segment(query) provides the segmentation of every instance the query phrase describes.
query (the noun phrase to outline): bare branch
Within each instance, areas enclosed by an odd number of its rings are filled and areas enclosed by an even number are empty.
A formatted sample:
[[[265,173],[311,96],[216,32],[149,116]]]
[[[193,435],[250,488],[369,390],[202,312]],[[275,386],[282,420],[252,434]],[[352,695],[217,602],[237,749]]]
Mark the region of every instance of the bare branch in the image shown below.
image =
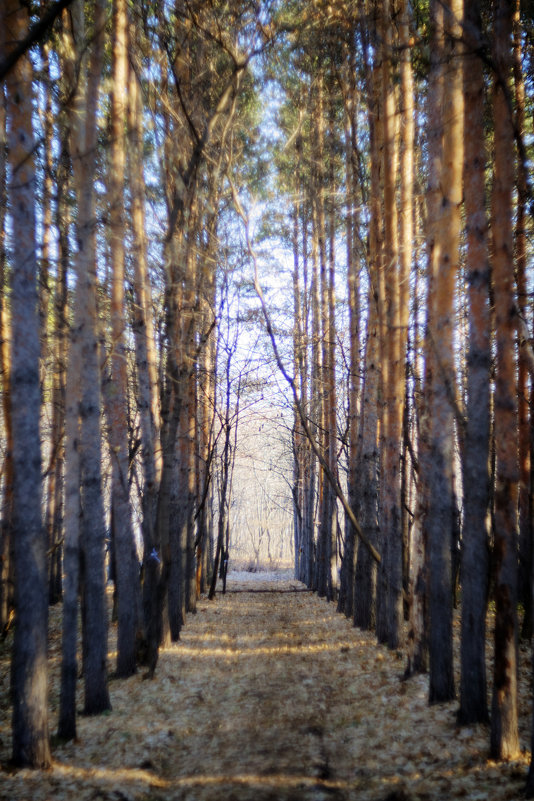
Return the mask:
[[[31,27],[24,39],[19,42],[0,63],[0,81],[4,79],[7,74],[15,65],[22,56],[35,44],[43,40],[48,30],[53,24],[58,16],[74,1],[72,0],[57,0],[57,2],[51,5],[46,11],[40,20]]]
[[[379,564],[381,560],[381,555],[365,535],[338,481],[321,452],[311,430],[305,413],[300,400],[294,378],[289,374],[283,362],[279,352],[262,288],[259,281],[259,274],[257,256],[252,244],[250,237],[248,217],[243,209],[233,182],[229,179],[235,208],[244,225],[245,231],[247,250],[254,266],[254,287],[259,299],[277,365],[284,378],[291,389],[296,409],[298,413],[306,436],[330,484],[362,543],[367,547],[372,558]]]

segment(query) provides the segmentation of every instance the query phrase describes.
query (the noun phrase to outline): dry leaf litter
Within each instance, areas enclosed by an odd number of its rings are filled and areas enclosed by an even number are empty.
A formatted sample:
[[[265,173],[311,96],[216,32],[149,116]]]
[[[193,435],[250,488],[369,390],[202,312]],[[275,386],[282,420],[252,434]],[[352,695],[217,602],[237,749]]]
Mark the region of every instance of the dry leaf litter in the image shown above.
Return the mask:
[[[78,741],[54,747],[52,769],[47,772],[9,769],[11,742],[9,696],[9,638],[0,651],[0,801],[179,801],[320,801],[324,799],[368,801],[428,801],[432,799],[467,799],[489,801],[521,798],[530,754],[515,762],[501,765],[487,760],[489,732],[485,726],[456,727],[457,703],[428,707],[428,678],[420,675],[403,682],[404,656],[377,645],[373,635],[356,629],[332,605],[307,592],[285,572],[270,574],[230,573],[227,593],[211,602],[201,598],[196,615],[189,616],[179,642],[161,653],[154,681],[144,681],[142,672],[127,680],[111,680],[112,713],[94,718],[78,717]],[[50,663],[51,732],[57,723],[60,656],[60,608],[51,610]],[[521,734],[523,744],[529,743],[530,709],[529,654],[521,652]],[[110,632],[110,671],[114,662],[113,626]]]

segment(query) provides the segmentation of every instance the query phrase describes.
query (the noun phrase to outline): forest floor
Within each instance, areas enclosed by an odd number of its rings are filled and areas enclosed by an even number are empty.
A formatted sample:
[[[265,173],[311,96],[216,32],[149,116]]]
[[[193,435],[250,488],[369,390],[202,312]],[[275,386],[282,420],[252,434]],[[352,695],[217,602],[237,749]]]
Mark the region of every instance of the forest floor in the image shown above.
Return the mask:
[[[199,601],[197,614],[189,616],[179,643],[161,653],[154,680],[144,682],[142,672],[129,679],[109,682],[113,711],[97,718],[79,717],[78,741],[54,747],[51,771],[10,770],[9,641],[0,646],[0,801],[179,801],[324,801],[422,801],[456,799],[491,801],[521,798],[529,760],[527,750],[519,761],[500,765],[488,759],[489,730],[483,726],[458,728],[455,719],[457,703],[428,707],[428,678],[424,675],[401,681],[406,658],[377,645],[374,637],[355,628],[329,604],[308,592],[277,592],[304,588],[286,574],[230,574],[227,595]],[[51,732],[57,722],[60,649],[60,608],[51,611],[50,666]],[[530,741],[530,658],[527,649],[521,651],[521,738],[525,748]],[[115,656],[110,649],[110,669]]]

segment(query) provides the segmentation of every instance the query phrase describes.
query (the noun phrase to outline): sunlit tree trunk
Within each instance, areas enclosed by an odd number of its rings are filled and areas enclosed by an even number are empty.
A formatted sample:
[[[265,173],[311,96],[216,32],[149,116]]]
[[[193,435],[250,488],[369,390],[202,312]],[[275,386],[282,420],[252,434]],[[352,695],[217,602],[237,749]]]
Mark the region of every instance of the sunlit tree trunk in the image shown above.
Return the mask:
[[[337,425],[336,406],[337,402],[336,379],[336,310],[335,287],[336,258],[335,243],[335,210],[334,199],[330,197],[327,208],[327,230],[328,240],[326,285],[327,299],[327,335],[326,339],[327,349],[327,370],[325,375],[327,448],[326,453],[330,474],[338,480],[337,453]],[[334,489],[329,479],[327,483],[329,528],[328,538],[328,557],[329,561],[327,594],[328,600],[334,600],[337,589],[338,558],[337,549],[337,531],[338,527],[337,500]],[[335,193],[335,181],[332,152],[328,155],[331,161],[328,181],[331,195]],[[330,131],[332,135],[334,123],[331,121]]]
[[[378,62],[374,61],[372,67],[368,66],[368,90],[372,100],[373,111],[369,113],[370,151],[370,188],[369,207],[370,211],[369,234],[369,286],[367,296],[368,313],[364,365],[364,375],[362,391],[362,410],[359,429],[359,467],[357,516],[368,539],[375,548],[379,545],[378,509],[379,503],[379,394],[381,379],[381,326],[379,306],[380,280],[383,260],[382,213],[382,161],[380,157],[380,145],[382,140],[383,108],[380,87],[380,71]],[[354,588],[354,624],[364,629],[373,629],[376,624],[376,598],[377,566],[363,542],[358,540]]]
[[[301,400],[306,413],[313,422],[312,411],[314,402],[310,387],[313,383],[314,346],[313,331],[310,335],[310,309],[314,307],[313,280],[311,288],[309,283],[308,230],[309,213],[307,204],[302,205],[302,268],[304,309],[303,310],[303,337],[304,357]],[[314,549],[315,507],[315,497],[317,478],[316,460],[307,437],[303,446],[303,539],[302,574],[301,578],[308,586],[312,586],[314,569],[315,553]],[[310,340],[312,344],[310,353]]]
[[[497,0],[494,11],[494,28],[493,55],[496,72],[493,91],[494,156],[494,178],[492,198],[493,268],[496,344],[495,431],[496,465],[494,553],[495,565],[495,654],[491,725],[491,755],[498,759],[514,759],[519,753],[517,698],[517,555],[518,520],[517,515],[519,478],[516,380],[514,264],[513,251],[512,196],[515,175],[513,122],[506,92],[512,65],[511,33],[514,8],[514,0]]]
[[[382,477],[383,487],[383,505],[381,509],[382,547],[381,552],[383,557],[380,569],[383,573],[385,591],[383,614],[379,619],[377,634],[380,641],[385,642],[392,648],[397,648],[402,624],[402,537],[400,504],[401,450],[404,392],[404,363],[401,332],[400,301],[400,286],[402,278],[399,263],[398,221],[396,188],[399,159],[399,148],[395,90],[391,50],[393,45],[390,3],[386,2],[381,7],[383,122],[384,223],[385,227],[384,252],[384,269],[386,285],[386,314],[387,326],[385,348],[388,370],[388,376],[384,388],[384,445]]]
[[[362,417],[360,439],[360,452],[359,503],[357,509],[362,528],[371,544],[378,547],[378,466],[379,456],[377,439],[378,435],[379,342],[379,332],[378,311],[372,279],[377,267],[373,267],[373,260],[381,257],[371,249],[371,282],[368,301],[369,312],[368,316],[365,361],[365,374],[362,403]],[[359,539],[358,544],[354,589],[354,624],[363,629],[373,629],[376,622],[376,564],[363,542]]]
[[[488,721],[486,672],[485,661],[489,547],[488,530],[489,497],[490,375],[491,364],[489,290],[490,272],[485,201],[486,154],[484,148],[484,113],[485,93],[483,63],[475,49],[482,35],[480,1],[472,0],[466,6],[466,25],[467,35],[464,74],[465,106],[465,145],[464,188],[467,243],[467,274],[469,309],[469,349],[467,361],[467,416],[463,468],[464,494],[464,519],[462,545],[461,675],[459,721],[466,724]]]
[[[54,130],[52,106],[52,79],[50,74],[49,43],[41,46],[41,55],[44,78],[42,92],[45,100],[41,111],[44,151],[42,185],[42,247],[39,278],[41,346],[41,378],[43,403],[50,408],[51,427],[50,432],[50,454],[46,468],[45,499],[45,524],[47,539],[49,583],[49,603],[54,604],[61,600],[62,584],[62,536],[61,525],[57,525],[61,518],[63,447],[62,439],[63,411],[57,385],[61,380],[61,369],[56,360],[58,341],[61,337],[61,324],[52,311],[53,291],[53,214],[54,174],[53,141]],[[56,289],[60,278],[60,268],[55,275]],[[51,326],[56,321],[55,331]]]
[[[407,516],[407,486],[409,482],[406,438],[410,435],[408,429],[408,407],[406,400],[408,331],[410,308],[410,281],[414,251],[414,165],[415,119],[416,115],[413,73],[411,64],[412,42],[410,32],[410,12],[408,2],[402,2],[401,10],[399,37],[401,54],[400,63],[400,87],[401,91],[400,106],[401,113],[400,148],[400,183],[399,232],[399,319],[400,359],[398,375],[399,392],[403,387],[403,397],[398,402],[403,405],[401,409],[403,434],[401,439],[402,471],[400,494],[400,516],[402,552],[401,557],[403,590],[408,591],[409,551]]]
[[[112,535],[114,548],[118,622],[117,639],[117,675],[123,677],[131,675],[136,671],[136,639],[138,624],[138,565],[132,526],[129,492],[129,468],[127,402],[127,359],[125,343],[125,306],[124,183],[126,158],[125,143],[125,124],[127,117],[127,90],[128,74],[127,51],[127,8],[125,0],[113,0],[113,47],[112,52],[113,88],[111,102],[111,149],[108,182],[109,189],[110,245],[112,268],[111,327],[111,373],[109,385],[106,389],[108,400],[112,478],[111,502],[112,506]]]
[[[0,536],[0,632],[7,627],[13,607],[12,565],[12,532],[13,468],[13,458],[10,375],[11,369],[9,345],[9,325],[7,300],[8,292],[7,258],[5,236],[5,221],[7,206],[7,151],[6,106],[3,85],[0,94],[0,377],[2,384],[2,410],[4,418],[4,434],[6,442],[6,452],[4,466],[4,479]]]
[[[320,405],[319,417],[320,423],[319,435],[320,446],[327,462],[330,463],[330,445],[329,412],[331,400],[330,388],[329,309],[328,285],[329,281],[326,237],[325,190],[325,119],[324,76],[320,75],[317,89],[317,103],[313,122],[316,140],[315,159],[315,168],[314,229],[313,234],[316,240],[316,250],[318,262],[320,325],[321,368],[319,374],[318,398]],[[320,597],[330,597],[332,579],[330,558],[333,515],[333,500],[329,484],[322,469],[320,475],[319,524],[317,546],[317,591]]]
[[[356,82],[357,56],[355,44],[355,25],[352,26],[346,67],[345,134],[345,153],[347,192],[347,215],[346,226],[347,248],[347,271],[349,310],[349,333],[348,418],[348,500],[355,512],[358,504],[358,427],[360,407],[360,322],[361,318],[360,297],[360,250],[358,244],[360,217],[358,210],[358,119],[358,98]],[[345,529],[345,546],[343,556],[340,591],[338,609],[350,618],[354,615],[354,576],[356,549],[356,534],[353,526],[347,519]]]
[[[410,628],[408,640],[408,654],[407,675],[426,671],[428,666],[429,592],[429,538],[428,533],[431,471],[432,467],[431,436],[431,421],[436,364],[436,354],[433,342],[433,317],[435,305],[436,279],[439,265],[440,249],[440,184],[442,169],[443,141],[443,121],[441,112],[444,79],[443,42],[443,5],[438,2],[431,5],[432,30],[431,35],[431,56],[427,103],[428,127],[428,180],[426,198],[427,287],[426,296],[426,315],[423,351],[424,377],[418,412],[419,423],[417,503],[412,531],[410,575]]]
[[[56,566],[51,574],[57,582],[57,573],[63,570],[64,537],[65,435],[65,414],[68,341],[68,288],[67,279],[71,250],[69,240],[69,232],[72,221],[68,198],[70,182],[70,159],[68,143],[69,133],[65,115],[63,113],[59,130],[60,150],[57,166],[56,195],[56,226],[58,233],[58,247],[59,251],[54,296],[54,314],[55,328],[53,390],[53,441],[57,443],[58,450],[54,466],[55,473],[54,486],[55,498],[52,504],[53,514],[50,515],[50,533],[49,540],[54,543],[54,558]],[[62,582],[59,587],[63,595]]]
[[[435,372],[431,402],[430,433],[431,463],[429,506],[427,521],[429,557],[429,602],[430,624],[429,644],[430,672],[429,702],[433,703],[451,700],[454,695],[452,640],[452,588],[451,543],[453,527],[453,467],[455,434],[453,411],[455,380],[453,355],[454,303],[459,254],[460,206],[462,198],[463,106],[462,67],[458,54],[462,0],[453,0],[443,6],[443,47],[439,45],[440,21],[433,8],[433,22],[436,27],[435,48],[444,60],[443,102],[441,108],[443,128],[443,156],[440,180],[440,194],[435,243],[437,267],[433,308],[429,310],[429,327],[432,347],[435,354]]]
[[[306,377],[304,369],[305,359],[305,345],[303,333],[302,297],[300,275],[299,222],[300,216],[299,185],[297,179],[295,189],[297,199],[293,205],[292,214],[293,285],[293,309],[294,313],[293,330],[293,368],[299,390],[299,395],[304,404],[303,394],[305,387]],[[304,548],[304,492],[305,470],[304,464],[306,440],[297,409],[294,409],[292,438],[293,444],[293,518],[295,566],[295,577],[302,580],[303,572]]]
[[[141,457],[143,470],[142,525],[143,547],[143,613],[146,638],[153,614],[153,607],[156,598],[159,564],[156,543],[156,522],[157,500],[161,470],[161,454],[159,444],[160,419],[151,289],[148,275],[145,226],[145,186],[143,170],[143,125],[141,95],[136,72],[131,68],[129,79],[129,125],[130,129],[128,171],[131,199],[131,228],[133,243],[131,256],[133,271],[134,294],[132,308],[132,328],[134,333],[137,382],[137,407],[139,411],[141,435]]]
[[[217,215],[211,213],[206,215],[205,234],[206,239],[202,256],[202,267],[199,271],[198,286],[199,290],[201,338],[205,345],[200,356],[198,385],[199,389],[199,403],[197,419],[198,433],[197,502],[198,516],[196,550],[196,569],[197,575],[196,588],[197,596],[206,591],[208,579],[208,559],[210,551],[210,522],[213,493],[214,422],[216,410],[215,389],[215,361],[216,339],[214,328],[216,300],[216,287],[214,266],[217,242]]]
[[[47,668],[47,576],[45,532],[41,520],[40,385],[39,376],[39,312],[38,308],[36,243],[34,141],[32,123],[33,97],[33,73],[30,59],[24,55],[15,65],[6,78],[8,134],[8,156],[10,168],[9,194],[11,214],[13,264],[11,282],[11,388],[13,447],[13,538],[16,622],[11,665],[12,717],[12,757],[15,765],[47,769],[51,760],[48,729]],[[2,6],[6,49],[24,37],[28,29],[27,12],[16,2],[5,0]]]

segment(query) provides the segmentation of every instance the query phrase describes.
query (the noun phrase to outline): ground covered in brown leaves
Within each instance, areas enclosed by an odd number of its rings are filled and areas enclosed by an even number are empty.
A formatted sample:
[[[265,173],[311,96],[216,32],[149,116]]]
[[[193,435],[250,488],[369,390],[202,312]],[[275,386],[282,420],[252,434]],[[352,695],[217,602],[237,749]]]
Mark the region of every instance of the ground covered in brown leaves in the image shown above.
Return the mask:
[[[110,684],[113,711],[104,717],[79,719],[79,741],[54,748],[54,766],[49,772],[10,771],[10,713],[8,705],[8,649],[0,650],[0,800],[5,801],[98,801],[320,801],[324,799],[418,801],[433,799],[466,799],[490,801],[521,798],[528,762],[528,753],[519,762],[501,765],[487,761],[488,733],[486,727],[458,728],[455,723],[456,703],[428,708],[426,676],[400,681],[405,657],[377,646],[373,636],[356,629],[329,604],[306,592],[229,592],[211,602],[201,600],[197,614],[188,618],[180,644],[162,652],[154,681],[144,681],[141,674]],[[51,648],[51,730],[56,725],[58,700],[59,644],[56,631],[60,610],[53,610]],[[260,580],[239,574],[229,581],[228,590],[303,588],[286,576]],[[525,746],[529,743],[528,653],[522,653],[522,739]]]

